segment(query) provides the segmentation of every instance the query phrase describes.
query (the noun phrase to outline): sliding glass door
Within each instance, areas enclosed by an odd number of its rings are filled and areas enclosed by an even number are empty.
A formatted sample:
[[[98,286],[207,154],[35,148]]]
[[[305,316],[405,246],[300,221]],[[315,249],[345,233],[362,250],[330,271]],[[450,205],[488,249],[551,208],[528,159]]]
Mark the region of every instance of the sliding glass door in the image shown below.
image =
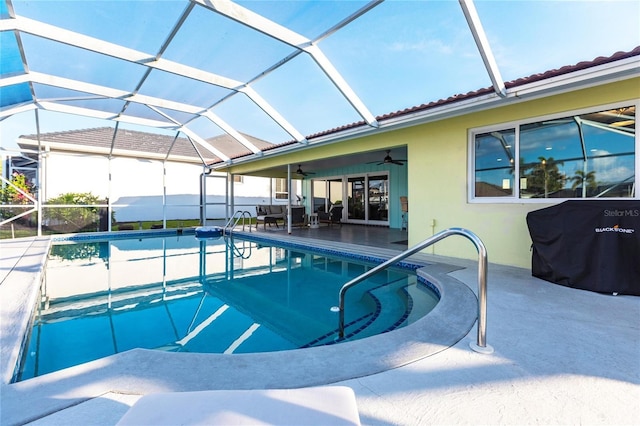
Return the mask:
[[[353,223],[387,225],[389,224],[389,176],[385,173],[345,176],[340,178],[322,179],[315,179],[312,186],[313,190],[313,211],[317,212],[319,208],[327,212],[331,205],[341,203],[346,206],[345,221]]]
[[[389,195],[388,192],[388,176],[384,175],[372,176],[368,177],[368,214],[367,221],[379,221],[388,222]]]
[[[312,208],[313,212],[317,212],[319,210],[327,212],[333,204],[341,204],[343,201],[343,183],[342,178],[333,178],[335,179],[319,180],[313,180],[313,204]]]
[[[365,190],[366,186],[365,177],[351,177],[347,179],[348,210],[348,220],[366,220],[366,192]]]

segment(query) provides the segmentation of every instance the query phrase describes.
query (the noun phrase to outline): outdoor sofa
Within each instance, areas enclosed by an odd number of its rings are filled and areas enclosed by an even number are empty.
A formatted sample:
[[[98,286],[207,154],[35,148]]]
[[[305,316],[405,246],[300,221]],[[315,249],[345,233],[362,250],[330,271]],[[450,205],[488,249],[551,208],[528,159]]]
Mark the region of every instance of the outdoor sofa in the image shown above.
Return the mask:
[[[263,224],[263,227],[266,231],[266,225],[272,226],[274,223],[278,229],[280,224],[285,225],[287,221],[287,205],[256,205],[256,229],[259,224]],[[307,222],[307,218],[305,208],[304,206],[291,206],[291,217],[293,226],[306,226]]]
[[[263,227],[266,231],[266,225],[272,226],[274,223],[278,228],[280,223],[284,224],[286,217],[287,205],[256,205],[256,229],[259,224],[263,224]]]

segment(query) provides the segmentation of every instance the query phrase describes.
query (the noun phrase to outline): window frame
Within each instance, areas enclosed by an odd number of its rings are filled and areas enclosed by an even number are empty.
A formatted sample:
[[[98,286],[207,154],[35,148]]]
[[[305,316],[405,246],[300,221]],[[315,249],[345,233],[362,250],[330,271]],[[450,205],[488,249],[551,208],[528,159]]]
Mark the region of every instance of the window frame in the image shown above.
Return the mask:
[[[519,161],[515,161],[514,168],[514,180],[513,195],[497,197],[475,197],[476,177],[475,161],[476,162],[475,135],[497,131],[504,131],[510,129],[515,129],[514,148],[514,158],[520,159],[520,126],[539,122],[565,118],[604,111],[629,106],[635,106],[637,112],[640,101],[629,100],[574,110],[511,121],[480,127],[470,128],[467,133],[467,151],[468,155],[467,184],[467,202],[475,204],[556,204],[570,200],[592,200],[596,199],[619,200],[640,200],[638,189],[640,182],[640,139],[637,132],[634,139],[635,159],[634,163],[636,192],[634,197],[586,198],[520,198],[520,166]]]

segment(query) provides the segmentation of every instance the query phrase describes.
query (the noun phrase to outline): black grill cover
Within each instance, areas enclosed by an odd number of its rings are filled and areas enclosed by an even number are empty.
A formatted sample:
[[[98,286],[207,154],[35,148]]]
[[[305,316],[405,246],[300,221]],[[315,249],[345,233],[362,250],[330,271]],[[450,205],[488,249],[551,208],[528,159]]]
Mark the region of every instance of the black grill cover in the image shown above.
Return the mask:
[[[526,220],[533,243],[532,266],[532,275],[542,279],[565,286],[598,292],[640,295],[640,201],[591,200],[567,201],[558,205],[530,212],[527,216]]]

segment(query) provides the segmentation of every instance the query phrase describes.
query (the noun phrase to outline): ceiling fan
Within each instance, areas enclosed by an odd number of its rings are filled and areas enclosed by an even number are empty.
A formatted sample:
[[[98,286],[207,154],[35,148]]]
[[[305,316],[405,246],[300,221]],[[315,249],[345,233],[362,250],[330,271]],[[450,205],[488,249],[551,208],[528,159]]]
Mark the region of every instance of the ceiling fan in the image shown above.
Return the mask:
[[[301,169],[301,165],[299,165],[297,171],[296,169],[296,174],[307,177],[310,174],[316,174],[313,172],[305,172]]]
[[[390,150],[386,150],[386,155],[382,161],[380,162],[369,162],[368,164],[378,163],[376,164],[378,165],[389,164],[404,165],[404,164],[407,160],[404,159],[400,160],[394,160],[390,155]]]

